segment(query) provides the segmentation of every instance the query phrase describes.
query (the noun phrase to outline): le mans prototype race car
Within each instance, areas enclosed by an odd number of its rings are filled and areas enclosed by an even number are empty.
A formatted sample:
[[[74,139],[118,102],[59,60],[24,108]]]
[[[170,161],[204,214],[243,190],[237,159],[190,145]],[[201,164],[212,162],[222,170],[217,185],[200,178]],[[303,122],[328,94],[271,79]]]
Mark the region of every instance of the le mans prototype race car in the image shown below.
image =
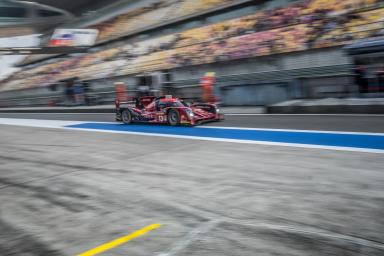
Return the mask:
[[[144,96],[132,102],[120,102],[116,101],[116,120],[126,124],[137,123],[159,123],[168,124],[172,126],[183,125],[195,125],[207,122],[223,120],[223,116],[220,112],[216,104],[200,103],[188,104],[177,98],[170,96],[159,97],[151,96]]]

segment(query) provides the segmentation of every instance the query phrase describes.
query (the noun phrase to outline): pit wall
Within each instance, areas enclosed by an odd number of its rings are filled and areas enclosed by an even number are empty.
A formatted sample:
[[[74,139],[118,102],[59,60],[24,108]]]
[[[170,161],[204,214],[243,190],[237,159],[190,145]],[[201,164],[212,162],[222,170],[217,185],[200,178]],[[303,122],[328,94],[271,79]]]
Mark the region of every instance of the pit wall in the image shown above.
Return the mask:
[[[336,47],[295,53],[283,54],[202,65],[190,66],[165,71],[171,73],[172,81],[166,89],[167,93],[171,93],[184,98],[197,99],[201,98],[201,90],[199,86],[199,80],[207,72],[215,72],[217,79],[217,88],[215,92],[221,99],[224,105],[240,106],[251,105],[255,106],[262,105],[268,105],[287,100],[301,98],[344,97],[354,95],[357,90],[353,84],[352,73],[352,59],[340,48]],[[64,100],[64,90],[63,86],[57,86],[56,91],[48,87],[43,87],[12,91],[0,92],[0,106],[10,105],[15,106],[30,106],[34,105],[47,106],[50,102]],[[135,76],[122,76],[88,81],[92,92],[98,95],[100,104],[112,104],[114,99],[114,82],[124,82],[130,95],[136,95],[136,81]]]

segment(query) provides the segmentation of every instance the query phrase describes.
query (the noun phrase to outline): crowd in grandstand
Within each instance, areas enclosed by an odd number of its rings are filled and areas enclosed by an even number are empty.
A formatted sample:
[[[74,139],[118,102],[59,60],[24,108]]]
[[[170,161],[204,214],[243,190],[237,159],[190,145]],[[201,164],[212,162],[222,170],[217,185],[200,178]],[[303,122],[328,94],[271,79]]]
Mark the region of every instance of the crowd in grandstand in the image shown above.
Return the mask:
[[[80,56],[64,58],[53,63],[42,63],[29,69],[24,69],[13,76],[0,88],[4,90],[51,84],[55,82],[73,77],[78,77],[83,80],[114,76],[126,75],[150,71],[174,68],[180,66],[201,64],[267,55],[342,45],[352,42],[353,40],[376,36],[384,35],[383,23],[384,11],[384,0],[307,0],[272,10],[258,11],[250,15],[173,34],[134,43],[121,43],[107,46],[108,48]],[[153,12],[166,8],[168,15],[175,2],[184,5],[183,9],[178,8],[174,17],[186,15],[201,10],[203,1],[205,8],[212,8],[220,4],[228,4],[234,1],[201,0],[195,1],[162,1],[148,9],[141,9],[120,15],[110,21],[96,26],[101,30],[99,41],[121,36],[139,29],[159,20],[147,18],[147,22],[134,22],[135,17],[155,17]]]
[[[152,5],[133,10],[117,16],[110,20],[100,23],[93,27],[100,31],[98,41],[102,41],[109,40],[113,38],[117,38],[149,26],[157,24],[172,19],[176,19],[216,7],[229,4],[236,2],[236,0],[162,0],[152,4]]]

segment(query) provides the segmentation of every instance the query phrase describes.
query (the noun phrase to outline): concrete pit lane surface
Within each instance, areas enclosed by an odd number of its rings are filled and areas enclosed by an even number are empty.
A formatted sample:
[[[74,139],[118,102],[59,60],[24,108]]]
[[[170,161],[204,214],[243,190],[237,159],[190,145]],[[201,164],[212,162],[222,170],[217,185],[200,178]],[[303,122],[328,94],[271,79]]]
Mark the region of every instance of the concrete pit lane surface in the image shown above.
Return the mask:
[[[324,114],[314,115],[302,115],[256,114],[225,114],[225,122],[215,122],[204,124],[204,126],[240,127],[249,128],[291,129],[312,130],[337,131],[361,132],[384,133],[384,115],[346,115],[342,114],[328,115]],[[103,122],[114,122],[115,117],[113,113],[0,113],[0,118],[36,119],[51,120],[68,120],[72,121]]]
[[[375,256],[384,255],[384,154],[373,153],[249,144],[176,138],[107,133],[77,130],[31,127],[0,124],[0,255],[53,256],[95,255],[166,256],[236,255],[243,256],[266,255],[322,255]],[[139,232],[150,225],[159,225],[147,232]]]

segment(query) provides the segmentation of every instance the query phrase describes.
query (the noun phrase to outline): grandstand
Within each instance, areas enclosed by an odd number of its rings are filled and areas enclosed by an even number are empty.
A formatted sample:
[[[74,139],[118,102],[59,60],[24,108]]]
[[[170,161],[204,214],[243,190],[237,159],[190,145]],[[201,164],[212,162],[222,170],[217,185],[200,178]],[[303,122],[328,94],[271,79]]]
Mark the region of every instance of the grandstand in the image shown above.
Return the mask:
[[[296,97],[322,97],[317,92],[322,85],[339,84],[343,85],[330,90],[338,95],[354,92],[356,88],[343,86],[353,84],[351,67],[354,60],[343,52],[342,47],[360,39],[384,36],[383,20],[384,14],[384,2],[379,0],[347,0],[343,1],[331,0],[283,1],[187,0],[162,0],[135,8],[88,27],[99,29],[98,45],[85,54],[54,57],[33,63],[27,61],[23,68],[0,84],[0,98],[9,98],[13,91],[27,90],[32,93],[41,93],[48,86],[73,77],[89,81],[96,91],[111,90],[114,81],[125,81],[130,89],[135,89],[132,78],[139,74],[160,71],[172,74],[173,91],[181,96],[192,95],[197,96],[199,78],[207,71],[214,71],[219,75],[218,83],[225,104],[237,104],[238,99],[249,93],[266,95],[262,101],[259,96],[248,102],[252,105],[266,104]],[[157,27],[155,32],[143,33],[152,27]],[[185,28],[189,24],[198,24],[191,28]],[[227,80],[229,74],[234,80]],[[318,77],[327,77],[323,81]],[[298,88],[292,93],[292,87]]]

